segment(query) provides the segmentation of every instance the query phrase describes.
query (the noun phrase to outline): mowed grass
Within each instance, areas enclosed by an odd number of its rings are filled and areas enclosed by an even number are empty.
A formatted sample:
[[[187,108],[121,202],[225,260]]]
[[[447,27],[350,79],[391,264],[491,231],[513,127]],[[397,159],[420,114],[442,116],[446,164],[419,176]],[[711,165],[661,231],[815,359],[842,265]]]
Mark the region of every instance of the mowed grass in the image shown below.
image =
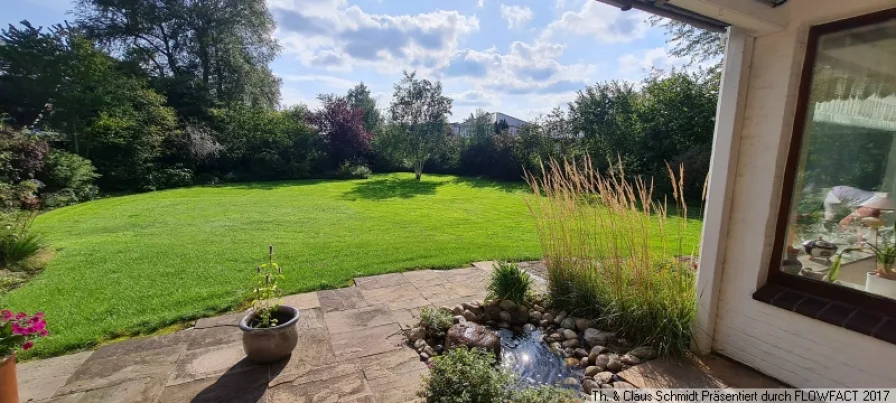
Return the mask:
[[[53,356],[124,336],[148,333],[181,322],[241,307],[254,267],[266,259],[267,244],[275,245],[277,261],[283,265],[286,280],[281,284],[288,294],[350,285],[353,277],[422,268],[454,268],[479,260],[528,260],[542,257],[533,221],[523,198],[531,192],[525,185],[428,174],[418,183],[411,174],[377,175],[367,180],[335,181],[298,181],[238,184],[180,189],[105,199],[48,212],[37,219],[34,227],[46,236],[56,255],[43,272],[24,287],[0,297],[0,303],[18,311],[45,311],[52,336],[39,341],[23,358]],[[700,221],[692,220],[688,230],[695,241],[700,232]]]
[[[409,174],[378,175],[368,180],[334,181],[300,181],[240,184],[180,189],[105,199],[48,212],[37,219],[34,228],[44,234],[57,255],[40,275],[25,286],[1,297],[13,310],[45,311],[52,336],[39,341],[25,356],[50,356],[90,346],[111,338],[149,332],[183,320],[207,316],[238,307],[256,265],[265,261],[268,243],[276,247],[276,260],[284,266],[286,279],[281,285],[289,293],[348,286],[353,277],[419,268],[452,268],[483,259],[536,259],[541,256],[532,221],[523,199],[526,186],[448,176],[425,175],[420,183]]]

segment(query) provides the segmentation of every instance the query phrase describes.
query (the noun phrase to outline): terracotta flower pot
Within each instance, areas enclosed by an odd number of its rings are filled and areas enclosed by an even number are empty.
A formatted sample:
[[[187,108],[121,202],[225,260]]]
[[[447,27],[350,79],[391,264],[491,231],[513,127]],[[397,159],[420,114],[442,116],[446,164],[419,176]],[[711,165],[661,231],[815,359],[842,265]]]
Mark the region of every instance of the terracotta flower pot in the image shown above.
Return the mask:
[[[251,309],[238,325],[243,332],[243,344],[246,355],[250,361],[261,364],[276,362],[289,356],[297,344],[298,338],[296,324],[299,318],[299,312],[295,308],[281,305],[272,315],[278,319],[279,325],[269,328],[256,328],[251,325],[258,318]]]
[[[16,373],[16,362],[15,355],[0,358],[0,403],[19,403],[18,389]]]

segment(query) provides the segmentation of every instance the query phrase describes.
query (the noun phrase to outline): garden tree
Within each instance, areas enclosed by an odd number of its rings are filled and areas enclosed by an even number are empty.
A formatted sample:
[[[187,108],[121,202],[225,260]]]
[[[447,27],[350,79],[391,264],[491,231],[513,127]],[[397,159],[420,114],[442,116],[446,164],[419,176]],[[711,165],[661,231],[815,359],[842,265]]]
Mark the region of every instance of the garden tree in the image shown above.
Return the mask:
[[[686,58],[690,60],[690,65],[713,61],[717,62],[709,68],[711,74],[720,73],[722,61],[725,52],[726,38],[725,34],[702,29],[683,22],[658,16],[650,16],[649,21],[652,26],[658,26],[665,29],[668,37],[667,42],[673,46],[669,51],[670,55],[681,58]]]
[[[490,175],[488,171],[494,167],[495,141],[495,125],[490,114],[481,109],[477,109],[461,124],[465,132],[459,158],[459,172],[468,175]]]
[[[637,113],[639,95],[632,84],[613,81],[589,86],[579,91],[575,100],[569,104],[572,127],[573,132],[582,134],[584,144],[598,168],[602,170],[610,168],[612,162],[621,158],[624,166],[631,172],[644,172],[644,158],[639,154],[642,135]]]
[[[311,114],[309,121],[316,126],[328,152],[335,169],[345,162],[353,162],[365,152],[369,150],[371,145],[372,135],[365,127],[364,110],[352,106],[347,99],[330,95],[321,95],[319,99],[321,103],[320,109]]]
[[[51,101],[63,79],[63,53],[67,51],[64,45],[64,27],[54,26],[47,30],[33,26],[27,21],[21,21],[21,28],[10,24],[8,28],[0,31],[0,106],[0,112],[6,114],[10,124],[19,127],[33,124],[41,114],[47,111],[47,104]]]
[[[357,85],[348,91],[345,98],[351,107],[361,109],[363,113],[364,129],[371,133],[375,132],[377,128],[381,123],[382,119],[381,115],[377,107],[376,101],[371,96],[370,89],[362,82]]]
[[[180,0],[79,0],[75,13],[79,22],[91,37],[96,38],[112,52],[126,59],[136,61],[155,77],[160,88],[172,88],[172,81],[189,91],[170,95],[172,105],[186,106],[186,100],[177,97],[200,98],[195,92],[209,94],[217,103],[227,104],[240,103],[259,107],[272,108],[279,102],[279,81],[267,66],[278,55],[280,48],[273,34],[275,23],[264,0],[210,0],[202,1]]]
[[[390,121],[394,127],[391,133],[394,137],[393,151],[409,162],[413,168],[416,179],[420,180],[425,162],[441,148],[446,145],[447,129],[447,116],[451,114],[452,99],[442,95],[442,86],[440,82],[433,83],[425,79],[418,79],[415,72],[409,73],[405,71],[404,76],[400,82],[394,85],[393,99],[390,105]]]

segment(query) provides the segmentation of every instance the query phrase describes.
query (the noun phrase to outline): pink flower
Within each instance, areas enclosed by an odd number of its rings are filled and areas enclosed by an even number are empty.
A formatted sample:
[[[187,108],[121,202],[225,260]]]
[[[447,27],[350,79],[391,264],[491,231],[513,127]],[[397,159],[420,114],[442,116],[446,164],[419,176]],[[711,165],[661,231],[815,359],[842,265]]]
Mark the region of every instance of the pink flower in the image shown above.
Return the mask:
[[[19,312],[16,316],[16,320],[20,320],[25,318],[28,315],[24,312]]]
[[[44,313],[42,311],[38,311],[40,312],[37,312],[35,316],[41,318],[45,317],[44,316]]]
[[[27,330],[17,323],[12,323],[11,327],[12,329],[12,333],[15,335],[25,335],[29,334],[25,331]]]
[[[49,333],[47,329],[43,329],[39,331],[39,335],[42,337],[46,337],[48,334]]]
[[[32,341],[26,341],[22,346],[23,350],[28,350],[32,348],[34,344]]]
[[[1,311],[0,312],[0,320],[8,321],[12,319],[13,317],[13,315],[11,311],[9,310],[3,310]]]

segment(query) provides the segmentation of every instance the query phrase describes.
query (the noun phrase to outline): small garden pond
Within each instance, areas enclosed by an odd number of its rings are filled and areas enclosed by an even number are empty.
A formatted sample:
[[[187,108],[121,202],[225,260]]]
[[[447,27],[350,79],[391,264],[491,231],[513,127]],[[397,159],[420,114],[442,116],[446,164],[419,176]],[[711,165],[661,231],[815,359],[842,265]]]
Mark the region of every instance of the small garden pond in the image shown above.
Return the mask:
[[[543,341],[543,334],[540,329],[526,326],[521,334],[507,329],[499,329],[497,332],[500,338],[501,346],[501,365],[520,375],[520,382],[526,386],[533,386],[545,384],[558,386],[575,390],[579,388],[578,379],[582,378],[583,372],[581,367],[571,367],[567,366],[562,356],[553,352],[548,344]],[[563,381],[569,377],[577,381],[571,384]]]

